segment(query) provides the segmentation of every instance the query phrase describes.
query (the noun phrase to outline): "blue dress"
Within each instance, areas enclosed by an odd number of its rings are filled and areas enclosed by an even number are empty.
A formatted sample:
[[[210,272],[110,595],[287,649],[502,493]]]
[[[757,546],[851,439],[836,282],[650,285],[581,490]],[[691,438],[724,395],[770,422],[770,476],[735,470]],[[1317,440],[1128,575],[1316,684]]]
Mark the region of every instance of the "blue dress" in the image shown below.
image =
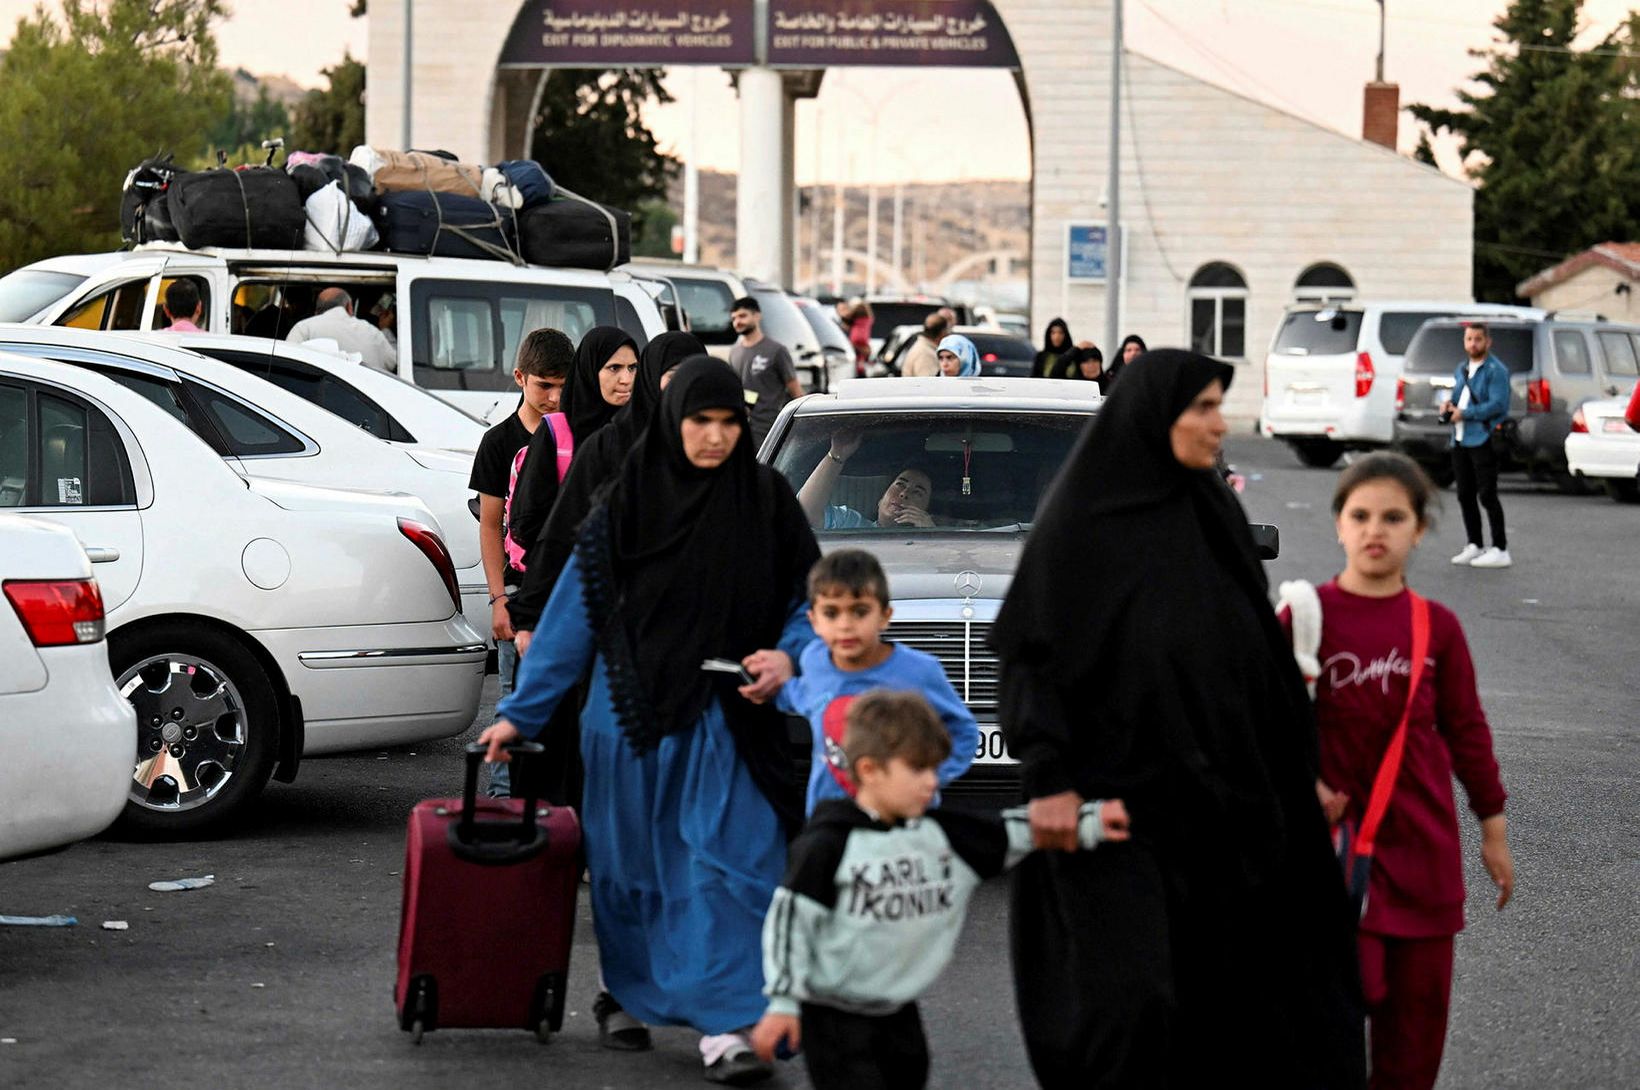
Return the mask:
[[[594,920],[605,986],[626,1010],[645,1023],[689,1025],[706,1034],[722,1034],[753,1025],[764,1012],[761,940],[762,922],[786,864],[786,841],[779,820],[740,757],[716,698],[691,727],[664,736],[656,749],[639,755],[631,748],[612,709],[607,677],[584,606],[579,559],[573,557],[559,578],[517,674],[516,688],[496,709],[528,738],[543,731],[557,705],[590,665],[596,665],[580,723],[585,782],[582,814]],[[789,615],[779,646],[796,661],[814,636],[800,601]]]

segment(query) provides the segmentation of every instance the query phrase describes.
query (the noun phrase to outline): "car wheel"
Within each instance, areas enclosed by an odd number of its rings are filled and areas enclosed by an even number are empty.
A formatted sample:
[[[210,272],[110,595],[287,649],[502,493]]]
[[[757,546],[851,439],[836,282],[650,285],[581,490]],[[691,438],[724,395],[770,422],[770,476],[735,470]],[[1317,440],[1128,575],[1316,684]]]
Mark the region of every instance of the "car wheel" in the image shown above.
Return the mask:
[[[1326,439],[1291,440],[1292,447],[1300,462],[1306,466],[1314,468],[1328,468],[1336,464],[1343,452],[1342,446],[1335,441]]]
[[[1640,479],[1605,479],[1604,484],[1605,489],[1615,502],[1629,504],[1640,503]]]
[[[275,763],[279,725],[275,689],[261,663],[240,643],[212,630],[179,625],[165,625],[110,637],[110,659],[117,686],[136,711],[138,728],[132,785],[119,825],[127,831],[150,836],[188,835],[215,827],[241,812],[263,790]]]

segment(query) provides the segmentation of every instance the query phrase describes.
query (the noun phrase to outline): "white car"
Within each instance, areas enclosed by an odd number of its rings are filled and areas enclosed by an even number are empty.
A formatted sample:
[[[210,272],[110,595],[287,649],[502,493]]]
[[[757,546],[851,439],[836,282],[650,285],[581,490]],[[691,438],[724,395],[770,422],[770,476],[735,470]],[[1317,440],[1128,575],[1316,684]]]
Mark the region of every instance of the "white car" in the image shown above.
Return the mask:
[[[479,555],[477,522],[468,502],[472,455],[437,448],[384,442],[290,392],[231,365],[135,334],[92,332],[60,327],[0,326],[0,350],[83,365],[134,389],[186,424],[235,468],[248,476],[340,488],[393,491],[414,495],[431,507],[456,567],[464,613],[479,632],[489,632],[491,613]]]
[[[260,338],[205,333],[172,334],[161,331],[149,336],[234,366],[281,387],[386,441],[461,451],[471,458],[488,426],[486,422],[406,380],[359,363],[339,351],[325,351],[318,346],[335,342],[313,341],[297,344]]]
[[[135,829],[168,834],[191,833],[229,818],[259,794],[270,775],[288,783],[302,756],[453,736],[471,725],[478,705],[486,655],[485,642],[460,614],[456,571],[427,506],[412,496],[323,488],[238,473],[196,434],[148,396],[82,367],[0,353],[0,505],[66,526],[78,538],[96,569],[106,615],[109,658],[116,683],[137,711],[136,745],[124,821]]]
[[[1640,434],[1629,426],[1624,416],[1631,396],[1584,402],[1574,413],[1570,433],[1565,441],[1565,452],[1569,471],[1578,477],[1598,480],[1615,500],[1629,503],[1640,502]]]
[[[1264,436],[1286,441],[1303,464],[1314,467],[1333,466],[1345,451],[1386,447],[1395,439],[1398,381],[1403,373],[1403,360],[1414,335],[1428,320],[1451,317],[1542,318],[1543,310],[1498,304],[1417,301],[1401,302],[1298,303],[1288,306],[1267,354],[1260,428]]]
[[[59,847],[101,832],[118,817],[126,801],[137,734],[135,713],[113,682],[104,634],[104,607],[90,561],[67,528],[39,518],[0,513],[0,723],[0,860]]]

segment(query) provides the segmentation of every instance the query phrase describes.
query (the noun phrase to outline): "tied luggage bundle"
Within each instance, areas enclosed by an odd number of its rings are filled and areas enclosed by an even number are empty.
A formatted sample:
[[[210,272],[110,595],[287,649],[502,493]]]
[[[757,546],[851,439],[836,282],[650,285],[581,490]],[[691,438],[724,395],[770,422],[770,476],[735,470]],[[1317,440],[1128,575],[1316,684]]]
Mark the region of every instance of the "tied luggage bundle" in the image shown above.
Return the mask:
[[[521,264],[513,245],[512,216],[477,198],[442,192],[396,192],[383,194],[378,201],[375,219],[384,248],[396,252],[421,255],[504,260]]]
[[[524,260],[536,264],[606,271],[629,261],[631,254],[631,213],[594,202],[557,186],[555,198],[518,212],[519,245]]]
[[[353,151],[349,161],[366,171],[371,179],[377,192],[381,194],[412,192],[447,193],[475,199],[484,199],[483,168],[464,163],[439,153],[423,151],[396,151],[359,145]]]
[[[173,179],[167,191],[169,212],[181,242],[191,249],[215,247],[258,249],[301,249],[306,217],[296,182],[282,170],[258,166],[180,174]]]
[[[178,241],[178,236],[169,212],[168,191],[171,182],[180,172],[171,153],[146,159],[128,173],[123,184],[120,215],[122,239],[132,245],[160,241]]]

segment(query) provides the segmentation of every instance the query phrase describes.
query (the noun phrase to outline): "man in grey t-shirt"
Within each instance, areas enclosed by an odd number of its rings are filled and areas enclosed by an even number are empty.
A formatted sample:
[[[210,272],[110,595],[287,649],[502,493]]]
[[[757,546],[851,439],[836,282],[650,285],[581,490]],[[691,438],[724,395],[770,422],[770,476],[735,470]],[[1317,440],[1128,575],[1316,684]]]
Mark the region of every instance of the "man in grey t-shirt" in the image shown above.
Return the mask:
[[[731,317],[733,327],[740,337],[731,349],[729,362],[736,372],[747,392],[748,410],[754,442],[760,446],[783,406],[790,400],[803,395],[790,354],[785,346],[763,335],[761,328],[761,307],[755,298],[745,297],[734,301]]]

